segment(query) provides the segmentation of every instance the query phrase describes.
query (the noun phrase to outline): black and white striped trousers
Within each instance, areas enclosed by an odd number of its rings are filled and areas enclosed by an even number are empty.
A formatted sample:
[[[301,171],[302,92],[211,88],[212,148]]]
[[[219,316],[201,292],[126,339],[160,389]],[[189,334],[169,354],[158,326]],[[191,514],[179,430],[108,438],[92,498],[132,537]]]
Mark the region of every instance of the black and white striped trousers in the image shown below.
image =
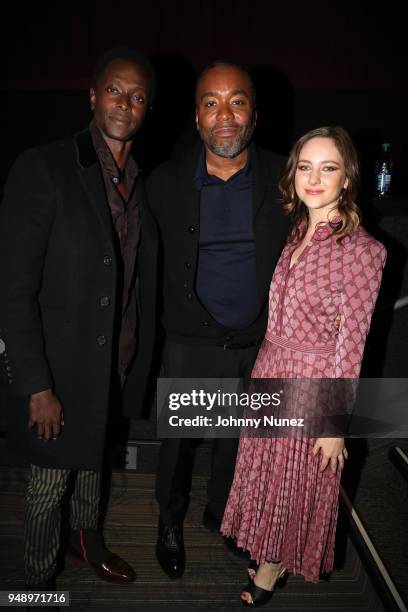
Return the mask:
[[[61,519],[61,500],[66,490],[71,470],[67,469],[52,469],[31,465],[26,494],[26,509],[24,529],[24,554],[25,576],[27,585],[42,583],[55,574],[57,556],[60,545]],[[72,529],[96,529],[98,525],[100,500],[101,472],[79,470],[76,475],[73,493],[70,500],[70,524]]]

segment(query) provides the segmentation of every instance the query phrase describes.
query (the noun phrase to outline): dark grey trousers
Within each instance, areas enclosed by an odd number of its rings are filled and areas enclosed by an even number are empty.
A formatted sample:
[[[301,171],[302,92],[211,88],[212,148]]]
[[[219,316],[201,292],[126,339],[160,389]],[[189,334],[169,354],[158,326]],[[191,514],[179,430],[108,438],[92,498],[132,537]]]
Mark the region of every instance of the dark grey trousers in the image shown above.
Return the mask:
[[[171,378],[246,378],[250,376],[259,348],[255,346],[245,348],[224,350],[220,347],[208,346],[183,345],[167,343],[163,350],[161,376]],[[182,522],[188,507],[194,461],[199,439],[172,439],[162,440],[156,482],[156,498],[159,504],[161,520],[169,526]],[[207,485],[207,507],[215,517],[221,521],[233,478],[238,443],[237,439],[220,439],[214,441],[212,452],[211,475]]]

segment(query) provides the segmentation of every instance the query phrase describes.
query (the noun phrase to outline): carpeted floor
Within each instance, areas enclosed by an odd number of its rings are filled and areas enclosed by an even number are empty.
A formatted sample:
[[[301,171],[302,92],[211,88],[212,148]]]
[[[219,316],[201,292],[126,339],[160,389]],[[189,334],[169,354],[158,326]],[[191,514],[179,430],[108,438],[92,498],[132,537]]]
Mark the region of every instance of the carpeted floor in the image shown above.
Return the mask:
[[[182,580],[170,581],[163,573],[155,560],[154,549],[158,514],[153,491],[154,479],[151,474],[146,474],[118,471],[113,474],[110,499],[105,524],[105,536],[110,548],[133,565],[138,575],[136,583],[120,587],[99,581],[88,567],[80,568],[67,564],[58,579],[58,589],[70,591],[71,607],[77,610],[91,610],[116,611],[123,608],[129,608],[136,612],[151,612],[156,611],[183,612],[189,610],[233,612],[242,609],[238,596],[240,589],[245,583],[246,558],[237,558],[225,546],[221,537],[207,532],[200,524],[204,503],[205,477],[201,475],[194,476],[191,504],[185,526],[185,537],[187,557],[187,568]],[[384,609],[375,593],[353,545],[344,534],[340,533],[344,551],[343,567],[334,571],[329,581],[321,581],[316,585],[305,583],[300,576],[290,576],[286,587],[275,594],[271,602],[265,609],[294,611],[357,612],[369,611],[380,612]],[[24,588],[21,569],[24,469],[1,467],[0,475],[0,589]]]
[[[364,454],[362,465],[354,480],[352,471],[357,472],[354,466],[359,463],[358,454],[365,442],[360,440],[354,440],[348,467],[349,472],[343,480],[343,484],[352,499],[354,506],[383,561],[403,598],[408,602],[408,484],[406,478],[395,466],[389,458],[390,449],[397,445],[408,451],[408,440],[373,439],[368,441],[368,454]]]

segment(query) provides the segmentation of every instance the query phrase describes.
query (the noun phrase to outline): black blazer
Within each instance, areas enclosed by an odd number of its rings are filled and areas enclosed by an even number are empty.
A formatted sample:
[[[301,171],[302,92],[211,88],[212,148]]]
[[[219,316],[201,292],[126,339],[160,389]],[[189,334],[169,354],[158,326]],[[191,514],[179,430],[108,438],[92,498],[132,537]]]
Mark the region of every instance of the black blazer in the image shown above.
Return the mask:
[[[154,170],[147,183],[149,203],[158,224],[162,252],[163,266],[162,318],[167,340],[179,343],[222,345],[227,342],[244,344],[261,341],[267,325],[268,292],[272,275],[287,236],[287,220],[283,214],[277,184],[285,161],[283,157],[251,145],[252,150],[253,208],[253,225],[255,238],[257,279],[260,306],[257,318],[246,329],[232,332],[216,322],[200,301],[195,290],[195,285],[199,245],[199,194],[194,184],[200,152],[199,147],[163,164]]]
[[[106,430],[111,378],[118,265],[114,245],[115,236],[101,171],[89,132],[85,130],[72,139],[28,150],[18,158],[9,175],[0,212],[0,335],[6,344],[6,352],[0,362],[6,367],[9,381],[9,434],[18,446],[22,446],[29,461],[48,467],[98,469],[101,462]],[[154,335],[157,234],[155,222],[146,204],[143,181],[138,179],[137,184],[141,223],[141,241],[138,262],[140,319],[137,353],[127,384],[133,391],[127,412],[135,416],[142,403],[151,360]],[[63,405],[65,425],[59,440],[46,443],[36,439],[35,431],[27,431],[28,395],[52,387]]]

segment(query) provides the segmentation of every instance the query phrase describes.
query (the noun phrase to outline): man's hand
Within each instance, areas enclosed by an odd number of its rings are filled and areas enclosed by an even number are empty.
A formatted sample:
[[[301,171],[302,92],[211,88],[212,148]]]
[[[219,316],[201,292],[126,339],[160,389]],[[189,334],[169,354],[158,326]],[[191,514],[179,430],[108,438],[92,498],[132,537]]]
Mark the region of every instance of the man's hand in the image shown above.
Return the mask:
[[[333,474],[335,474],[338,466],[341,471],[344,467],[344,460],[348,458],[348,454],[344,442],[344,438],[321,438],[317,439],[312,451],[315,456],[321,448],[322,454],[322,461],[320,467],[320,471],[323,472],[330,462],[331,469]]]
[[[28,425],[31,429],[36,423],[38,437],[47,440],[51,439],[56,440],[60,432],[61,428],[64,424],[62,408],[61,404],[51,389],[48,389],[32,395],[29,402],[29,420]]]

